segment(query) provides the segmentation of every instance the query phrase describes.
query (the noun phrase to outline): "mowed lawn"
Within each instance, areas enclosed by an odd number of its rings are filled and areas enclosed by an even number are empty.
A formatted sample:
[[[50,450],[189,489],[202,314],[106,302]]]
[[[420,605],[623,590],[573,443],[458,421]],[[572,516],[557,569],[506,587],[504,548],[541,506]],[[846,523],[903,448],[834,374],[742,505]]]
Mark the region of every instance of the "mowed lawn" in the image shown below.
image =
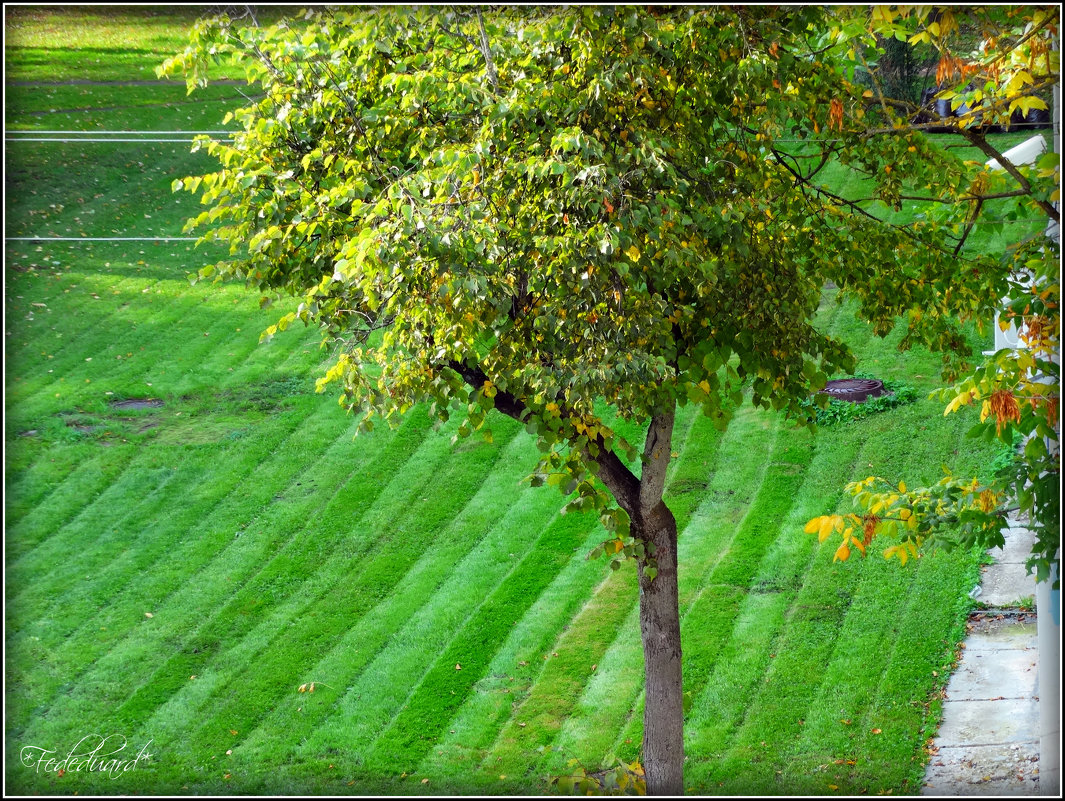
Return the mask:
[[[6,778],[8,791],[51,794],[543,793],[571,756],[593,769],[610,756],[637,758],[642,729],[642,669],[634,572],[584,558],[605,535],[592,516],[560,515],[561,495],[523,482],[538,457],[533,439],[509,418],[492,417],[493,441],[451,441],[452,423],[436,429],[423,408],[412,411],[397,428],[354,437],[356,422],[313,386],[329,356],[313,330],[293,329],[260,346],[257,335],[280,314],[240,287],[189,283],[186,276],[220,254],[182,242],[7,242],[5,256],[5,470]],[[979,567],[978,553],[936,554],[904,567],[878,556],[833,565],[833,549],[801,531],[808,518],[851,506],[842,485],[874,473],[915,483],[937,480],[942,465],[986,476],[994,450],[966,438],[972,414],[943,417],[941,404],[923,398],[938,385],[938,356],[875,339],[827,289],[820,323],[853,344],[865,372],[917,386],[921,401],[864,420],[811,433],[744,404],[724,434],[686,407],[679,414],[667,497],[679,521],[689,789],[699,794],[916,794]],[[23,143],[7,143],[7,236],[179,236],[197,201],[169,191],[171,180],[212,166],[181,143]],[[226,87],[186,99],[183,87],[27,84],[7,88],[9,129],[213,130],[235,101]],[[25,81],[115,80],[118,67],[143,80],[162,46],[101,41],[104,22],[84,7],[77,16],[21,12],[17,37],[8,18],[8,75]],[[147,744],[152,757],[117,775],[47,769],[22,757],[53,749],[61,759],[85,737],[124,737],[129,760]],[[169,45],[188,19],[129,8],[112,29]]]

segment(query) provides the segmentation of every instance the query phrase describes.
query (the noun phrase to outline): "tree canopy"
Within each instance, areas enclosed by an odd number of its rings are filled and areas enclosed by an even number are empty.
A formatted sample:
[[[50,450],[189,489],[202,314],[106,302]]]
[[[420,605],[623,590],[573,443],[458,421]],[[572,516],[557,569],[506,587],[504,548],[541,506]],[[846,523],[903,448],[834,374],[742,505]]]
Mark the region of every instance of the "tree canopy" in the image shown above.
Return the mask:
[[[207,143],[224,169],[183,183],[213,207],[196,221],[213,225],[206,237],[229,242],[238,258],[204,270],[300,296],[302,303],[278,322],[278,331],[297,319],[322,324],[341,352],[327,379],[343,381],[343,402],[363,412],[366,425],[428,399],[443,417],[455,403],[468,419],[460,435],[483,426],[487,408],[519,405],[545,444],[611,450],[617,443],[595,401],[604,400],[623,417],[645,419],[673,403],[696,402],[724,425],[746,381],[754,404],[802,413],[797,402],[853,362],[843,345],[815,329],[810,321],[826,280],[861,299],[862,313],[884,334],[906,313],[907,342],[923,341],[953,356],[968,354],[954,317],[983,313],[1006,289],[1005,272],[953,257],[936,220],[904,229],[819,184],[818,172],[832,158],[875,179],[874,197],[898,205],[905,175],[912,186],[943,184],[965,194],[965,165],[908,132],[869,133],[865,124],[870,91],[830,70],[817,9],[695,9],[656,15],[633,9],[583,9],[487,13],[435,10],[332,12],[297,25],[234,29],[221,18],[202,25],[192,46],[167,67],[187,70],[190,87],[204,82],[209,59],[232,58],[262,85],[266,96],[234,115],[243,128],[232,144]]]

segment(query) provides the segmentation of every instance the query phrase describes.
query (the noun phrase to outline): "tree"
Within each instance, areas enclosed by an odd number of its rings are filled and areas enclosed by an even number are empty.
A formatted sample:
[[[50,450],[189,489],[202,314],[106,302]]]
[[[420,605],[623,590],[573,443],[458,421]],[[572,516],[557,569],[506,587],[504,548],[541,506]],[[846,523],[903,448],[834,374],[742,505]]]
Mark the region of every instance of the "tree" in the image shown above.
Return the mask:
[[[999,226],[1027,217],[1044,222],[1043,230],[1004,249],[1000,262],[1009,272],[1008,307],[1001,309],[1001,326],[1018,325],[1022,347],[999,349],[952,386],[939,392],[948,414],[979,401],[980,421],[969,434],[1019,447],[1018,457],[987,482],[950,474],[930,487],[911,487],[875,476],[847,485],[861,513],[815,517],[806,528],[824,540],[834,532],[843,535],[835,557],[846,560],[853,546],[862,553],[877,534],[897,540],[883,554],[905,562],[922,548],[966,546],[1002,547],[1011,509],[1026,514],[1035,538],[1027,569],[1047,581],[1060,549],[1060,461],[1058,412],[1060,400],[1060,245],[1058,241],[1060,164],[1058,153],[1047,153],[1027,164],[1014,164],[987,139],[989,131],[1014,127],[1034,110],[1048,111],[1044,98],[1060,80],[1060,62],[1055,43],[1060,24],[1060,7],[997,7],[932,10],[928,7],[859,9],[833,32],[841,40],[873,45],[875,35],[911,45],[932,44],[940,54],[937,72],[940,99],[948,99],[957,116],[938,122],[963,135],[991,163],[974,162],[963,194],[926,198],[947,207],[959,233],[959,252],[976,224]],[[918,110],[897,99],[884,98],[886,113],[894,126],[907,126]],[[883,93],[877,69],[870,72],[876,92]]]
[[[205,140],[221,170],[175,183],[202,194],[208,209],[190,225],[211,224],[203,238],[229,243],[233,258],[205,268],[199,275],[242,279],[267,295],[299,298],[267,335],[298,321],[318,324],[339,354],[318,388],[339,381],[341,404],[359,413],[365,430],[424,401],[441,420],[460,414],[459,436],[490,434],[491,409],[524,422],[544,453],[532,481],[556,485],[570,498],[566,508],[595,510],[609,534],[596,552],[637,561],[646,686],[643,756],[650,793],[683,792],[683,718],[676,522],[663,497],[676,406],[693,402],[722,427],[743,399],[805,419],[801,401],[855,361],[844,344],[816,329],[812,322],[825,282],[833,281],[882,335],[904,318],[904,345],[921,342],[943,351],[948,373],[968,354],[958,321],[989,312],[1007,287],[1006,270],[994,261],[959,256],[941,238],[942,223],[904,227],[889,218],[905,189],[962,193],[968,167],[911,130],[895,130],[871,92],[853,81],[856,61],[830,36],[819,8],[585,8],[503,10],[381,9],[323,13],[266,28],[239,28],[222,16],[196,26],[189,48],[166,63],[160,74],[185,73],[190,92],[207,82],[207,70],[216,60],[240,64],[264,94],[233,115],[242,128],[230,144]],[[833,162],[871,179],[870,203],[842,196],[821,178]],[[628,444],[610,424],[618,418],[646,425],[643,444]]]

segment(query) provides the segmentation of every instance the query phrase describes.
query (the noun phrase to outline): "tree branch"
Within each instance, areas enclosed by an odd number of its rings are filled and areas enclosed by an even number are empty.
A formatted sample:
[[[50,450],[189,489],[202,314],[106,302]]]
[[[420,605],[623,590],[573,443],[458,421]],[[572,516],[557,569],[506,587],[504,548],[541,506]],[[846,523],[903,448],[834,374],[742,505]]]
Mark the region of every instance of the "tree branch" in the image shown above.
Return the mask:
[[[597,436],[595,442],[598,453],[593,457],[586,449],[583,454],[586,462],[594,462],[600,467],[596,477],[605,485],[621,508],[634,518],[640,508],[642,487],[641,482],[606,443],[601,434]],[[529,409],[525,403],[511,393],[499,390],[494,397],[495,409],[524,424]],[[454,361],[447,365],[461,376],[467,385],[477,389],[489,378],[481,368]],[[672,429],[673,412],[668,415],[668,429],[664,428],[664,420],[656,426],[653,419],[651,430],[664,432],[665,451],[665,462],[667,466],[670,454],[668,450]],[[661,489],[657,498],[661,500]],[[664,482],[664,468],[661,476]]]
[[[653,416],[646,435],[639,490],[640,506],[645,512],[655,508],[662,500],[665,484],[667,470],[671,457],[671,445],[675,414],[674,409]]]
[[[494,90],[498,91],[498,78],[490,48],[487,34],[480,8],[476,12],[480,33],[481,49],[485,59],[489,80]]]
[[[1019,183],[1026,194],[1032,195],[1032,188],[1030,183],[1010,161],[994,147],[987,142],[985,137],[971,129],[962,129],[958,131],[972,144],[991,158],[997,160],[999,165]],[[1060,224],[1060,214],[1053,204],[1033,196],[1033,200],[1047,215],[1053,221]]]

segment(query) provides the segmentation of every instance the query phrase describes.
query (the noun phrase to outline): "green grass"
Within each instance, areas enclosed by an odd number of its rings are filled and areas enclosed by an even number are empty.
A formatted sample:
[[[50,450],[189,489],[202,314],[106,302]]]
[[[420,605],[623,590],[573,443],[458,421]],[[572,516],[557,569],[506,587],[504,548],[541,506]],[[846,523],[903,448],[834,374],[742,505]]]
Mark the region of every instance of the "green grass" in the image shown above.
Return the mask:
[[[294,329],[261,346],[257,335],[277,316],[241,287],[188,283],[187,275],[221,254],[183,242],[81,243],[9,242],[5,262],[7,782],[11,792],[183,794],[536,794],[575,755],[591,768],[612,757],[636,758],[642,734],[642,664],[633,566],[615,572],[583,557],[604,535],[592,516],[560,515],[561,497],[523,482],[538,458],[534,442],[514,422],[493,418],[494,442],[450,441],[453,424],[437,430],[419,408],[397,428],[354,438],[355,423],[312,384],[327,359],[314,331]],[[973,553],[937,554],[903,568],[876,555],[840,565],[801,528],[809,517],[849,508],[842,485],[874,473],[916,482],[935,480],[942,464],[986,475],[998,452],[964,437],[971,413],[946,417],[927,393],[938,385],[938,356],[919,350],[898,354],[898,334],[880,341],[827,291],[819,325],[851,342],[864,372],[915,386],[918,401],[815,434],[745,405],[723,434],[688,407],[679,412],[666,497],[679,522],[689,788],[703,794],[917,793],[923,771],[923,743],[933,732],[980,561]],[[224,85],[206,103],[165,87],[43,84],[63,80],[139,80],[180,42],[193,10],[126,9],[113,24],[88,9],[8,9],[8,79],[43,83],[9,88],[6,120],[23,128],[214,129],[231,101]],[[10,143],[7,153],[8,236],[177,236],[197,200],[168,191],[172,179],[211,167],[184,145]],[[24,745],[63,750],[94,731],[123,735],[134,753],[150,740],[153,759],[113,780],[97,774],[36,772],[18,762]],[[161,407],[116,409],[114,400],[158,398]]]

